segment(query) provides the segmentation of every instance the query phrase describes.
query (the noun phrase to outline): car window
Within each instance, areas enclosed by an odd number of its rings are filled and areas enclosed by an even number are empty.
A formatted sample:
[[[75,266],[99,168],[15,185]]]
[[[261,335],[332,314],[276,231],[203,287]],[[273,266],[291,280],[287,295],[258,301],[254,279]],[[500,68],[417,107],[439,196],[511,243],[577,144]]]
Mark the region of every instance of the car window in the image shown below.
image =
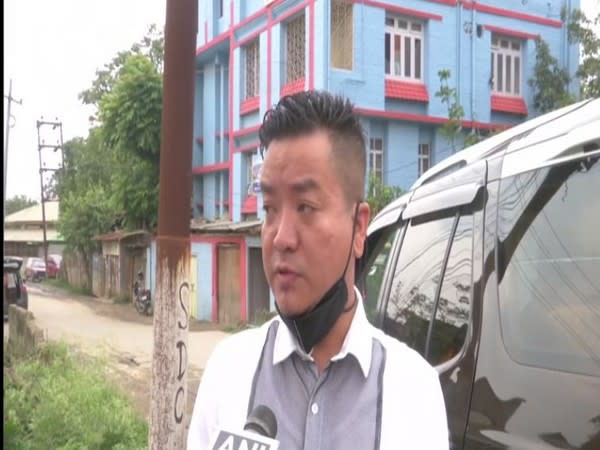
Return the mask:
[[[394,273],[388,301],[384,313],[383,330],[388,334],[398,339],[424,355],[425,345],[429,324],[432,317],[437,286],[440,280],[442,266],[446,250],[455,219],[455,214],[447,212],[443,217],[439,215],[412,219],[406,231]]]
[[[502,335],[506,350],[515,361],[523,364],[569,372],[600,375],[600,225],[600,209],[597,204],[600,190],[600,163],[597,155],[549,168],[544,168],[515,176],[502,181],[498,211],[498,238],[499,298]]]
[[[444,270],[443,280],[437,305],[427,356],[428,361],[433,365],[439,365],[451,359],[458,354],[462,348],[466,338],[470,314],[472,279],[473,215],[468,212],[461,214],[452,241],[447,263]]]
[[[375,324],[377,312],[377,304],[380,293],[383,286],[383,276],[389,261],[394,241],[399,233],[401,229],[395,224],[377,232],[375,236],[370,236],[367,242],[367,260],[359,283],[362,288],[363,294],[363,300],[367,317],[370,322]]]

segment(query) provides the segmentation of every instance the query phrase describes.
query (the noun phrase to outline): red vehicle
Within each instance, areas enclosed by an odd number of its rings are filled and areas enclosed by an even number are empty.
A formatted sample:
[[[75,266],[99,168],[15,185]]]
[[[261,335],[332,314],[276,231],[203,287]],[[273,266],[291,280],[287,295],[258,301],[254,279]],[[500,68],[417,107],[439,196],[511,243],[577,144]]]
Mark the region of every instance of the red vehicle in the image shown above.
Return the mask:
[[[53,258],[49,256],[47,262],[46,269],[46,273],[48,278],[57,278],[57,276],[59,268],[57,264]]]
[[[43,258],[29,258],[26,265],[25,272],[25,279],[33,281],[39,281],[46,277],[51,278],[56,278],[58,273],[58,267],[54,260],[49,257],[48,260],[48,264],[44,264]]]

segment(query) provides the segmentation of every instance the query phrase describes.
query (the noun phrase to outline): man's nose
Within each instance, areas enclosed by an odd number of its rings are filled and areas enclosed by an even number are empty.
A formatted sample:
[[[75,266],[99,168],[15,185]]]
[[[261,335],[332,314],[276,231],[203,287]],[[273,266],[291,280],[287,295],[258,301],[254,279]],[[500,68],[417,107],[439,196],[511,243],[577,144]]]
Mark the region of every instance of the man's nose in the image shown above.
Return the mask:
[[[275,226],[276,226],[275,235],[273,243],[274,246],[277,250],[282,252],[287,251],[292,251],[296,249],[298,242],[298,238],[296,224],[296,220],[293,212],[288,209],[284,209],[281,214],[280,219]]]

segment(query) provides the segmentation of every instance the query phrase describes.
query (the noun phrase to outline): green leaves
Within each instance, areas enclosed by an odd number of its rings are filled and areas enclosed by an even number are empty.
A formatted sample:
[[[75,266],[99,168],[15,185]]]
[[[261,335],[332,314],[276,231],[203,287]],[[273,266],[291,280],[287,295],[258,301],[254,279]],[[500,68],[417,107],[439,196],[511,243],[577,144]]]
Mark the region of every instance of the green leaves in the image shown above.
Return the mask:
[[[4,207],[5,215],[9,215],[16,212],[31,206],[35,206],[38,202],[23,195],[19,195],[13,197],[6,200]]]
[[[120,52],[101,70],[97,71],[97,77],[90,89],[80,94],[81,101],[98,106],[97,123],[91,130],[87,139],[77,138],[64,144],[65,168],[58,176],[57,190],[59,194],[61,212],[58,227],[68,246],[82,253],[89,263],[93,252],[99,247],[93,236],[109,232],[117,217],[124,218],[123,227],[130,229],[156,227],[158,211],[158,179],[160,155],[160,140],[162,105],[162,68],[164,44],[162,33],[153,25],[146,36],[129,50]]]
[[[46,343],[32,359],[14,359],[4,367],[4,448],[29,449],[124,449],[145,448],[147,441],[147,423],[130,405],[125,396],[107,381],[106,363],[100,359],[84,358],[70,352],[64,343]]]
[[[454,153],[457,149],[456,143],[463,131],[462,122],[465,115],[464,109],[460,103],[456,89],[449,87],[448,82],[451,77],[451,70],[439,70],[438,74],[440,81],[440,88],[434,95],[441,99],[442,104],[446,104],[448,111],[448,121],[440,127],[440,132],[451,146]],[[481,137],[477,134],[473,132],[464,137],[464,147],[471,145],[480,141]]]
[[[370,207],[372,218],[393,200],[399,197],[403,192],[401,188],[396,186],[390,186],[384,185],[380,179],[372,172],[369,177],[369,180],[367,192],[367,201]]]
[[[134,54],[129,56],[125,61],[118,79],[111,90],[101,99],[99,109],[99,116],[104,132],[105,145],[124,152],[132,152],[141,158],[158,165],[159,161],[161,115],[162,111],[162,78],[148,57]]]
[[[579,99],[600,97],[600,38],[594,30],[600,23],[600,14],[590,21],[580,9],[575,9],[570,12],[563,8],[561,15],[562,20],[567,23],[568,40],[570,44],[579,43],[581,56],[579,65],[576,74],[580,82]],[[534,89],[534,105],[542,113],[550,111],[574,102],[578,99],[568,91],[568,84],[572,81],[566,69],[560,67],[557,60],[550,52],[549,45],[540,37],[536,42],[536,62],[533,76],[529,81],[530,86]]]
[[[587,18],[585,14],[579,9],[573,10],[568,18],[568,35],[569,43],[579,43],[581,47],[581,62],[575,75],[580,79],[580,94],[582,98],[595,98],[600,97],[600,36],[596,31],[600,25],[600,13],[592,20]]]
[[[529,81],[529,85],[533,88],[534,94],[534,107],[541,113],[549,112],[573,102],[575,100],[568,91],[568,85],[570,78],[566,69],[560,67],[557,60],[550,52],[548,44],[541,37],[536,40],[536,61],[534,69],[534,75]]]

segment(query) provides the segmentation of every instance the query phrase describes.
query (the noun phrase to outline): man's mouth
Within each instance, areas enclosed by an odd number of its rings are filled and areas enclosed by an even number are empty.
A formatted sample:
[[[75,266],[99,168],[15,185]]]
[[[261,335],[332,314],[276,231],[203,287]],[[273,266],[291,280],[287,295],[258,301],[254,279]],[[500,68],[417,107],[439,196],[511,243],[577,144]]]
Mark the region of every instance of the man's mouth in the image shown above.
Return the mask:
[[[298,273],[288,266],[281,265],[276,267],[275,272],[275,280],[279,283],[281,288],[285,288],[290,286],[294,282],[298,276]]]

